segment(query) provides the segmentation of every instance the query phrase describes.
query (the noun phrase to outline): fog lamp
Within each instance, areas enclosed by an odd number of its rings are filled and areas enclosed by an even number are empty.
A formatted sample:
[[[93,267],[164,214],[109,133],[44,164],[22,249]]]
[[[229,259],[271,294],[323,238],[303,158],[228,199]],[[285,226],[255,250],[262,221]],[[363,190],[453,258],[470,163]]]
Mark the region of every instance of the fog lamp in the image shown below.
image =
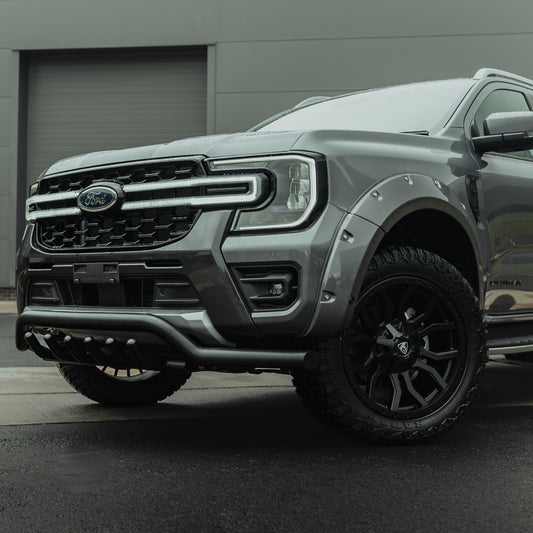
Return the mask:
[[[269,285],[268,290],[269,295],[274,296],[279,296],[283,294],[284,292],[284,288],[283,283],[279,282],[277,283],[273,283]]]

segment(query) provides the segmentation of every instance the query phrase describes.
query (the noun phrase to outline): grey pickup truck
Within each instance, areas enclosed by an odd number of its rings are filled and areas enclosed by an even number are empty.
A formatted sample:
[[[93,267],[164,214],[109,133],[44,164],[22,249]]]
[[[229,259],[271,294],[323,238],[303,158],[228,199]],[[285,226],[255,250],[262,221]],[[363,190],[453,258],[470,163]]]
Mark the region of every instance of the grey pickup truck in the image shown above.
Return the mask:
[[[313,97],[243,133],[192,138],[161,145],[86,154],[54,163],[30,188],[26,206],[27,225],[17,262],[18,318],[16,336],[18,348],[56,362],[63,377],[80,393],[106,405],[140,405],[157,402],[180,388],[194,371],[290,372],[299,395],[315,415],[353,433],[383,441],[406,442],[426,439],[449,427],[471,401],[489,351],[511,355],[533,349],[533,81],[499,70],[481,69],[472,78],[413,83],[328,98]]]

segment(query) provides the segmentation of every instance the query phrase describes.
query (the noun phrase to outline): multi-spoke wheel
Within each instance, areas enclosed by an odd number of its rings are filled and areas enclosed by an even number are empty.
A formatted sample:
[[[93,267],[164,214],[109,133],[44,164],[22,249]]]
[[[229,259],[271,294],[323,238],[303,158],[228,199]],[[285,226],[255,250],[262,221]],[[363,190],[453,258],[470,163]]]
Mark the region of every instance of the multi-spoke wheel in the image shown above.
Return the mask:
[[[117,369],[113,367],[96,367],[84,365],[58,364],[60,372],[68,383],[76,390],[94,401],[111,406],[136,406],[152,404],[164,399],[172,394],[184,384],[190,375],[189,371],[179,371],[166,369],[158,371],[139,369]]]
[[[355,307],[350,327],[339,337],[321,344],[322,364],[317,372],[297,372],[294,377],[298,392],[314,412],[340,423],[348,429],[376,438],[399,441],[423,439],[449,426],[469,402],[477,383],[477,377],[485,361],[482,321],[478,302],[471,288],[457,270],[439,257],[423,250],[399,248],[384,250],[373,259],[360,297]]]

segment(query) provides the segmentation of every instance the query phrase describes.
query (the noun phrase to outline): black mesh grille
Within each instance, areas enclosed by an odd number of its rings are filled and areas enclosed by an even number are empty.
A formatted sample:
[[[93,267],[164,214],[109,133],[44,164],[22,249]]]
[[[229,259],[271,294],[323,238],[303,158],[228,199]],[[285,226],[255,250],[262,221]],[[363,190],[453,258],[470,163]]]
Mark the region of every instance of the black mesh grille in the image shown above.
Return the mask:
[[[160,246],[184,236],[192,227],[199,215],[199,209],[187,207],[170,207],[133,211],[110,210],[100,214],[85,214],[44,218],[37,221],[37,239],[43,247],[57,251],[66,251],[79,249],[118,248],[130,247],[134,248]],[[112,182],[124,185],[133,184],[169,182],[203,176],[204,172],[199,161],[187,160],[185,161],[159,162],[93,170],[54,177],[41,180],[39,194],[43,195],[82,190],[91,185],[100,182]],[[137,200],[146,200],[168,196],[168,191],[157,191],[137,192],[132,199]],[[39,208],[45,210],[73,206],[72,201],[67,200],[62,202],[41,203]],[[170,195],[175,196],[175,190]]]
[[[41,181],[39,194],[49,194],[70,191],[80,191],[92,184],[102,181],[112,181],[123,185],[137,183],[154,183],[162,181],[174,181],[204,175],[199,161],[174,161],[170,163],[153,163],[137,166],[133,165],[114,168],[109,168],[54,177]]]
[[[63,217],[58,217],[40,220],[38,224],[38,237],[41,244],[47,248],[58,250],[87,249],[105,247],[148,247],[162,245],[183,236],[190,230],[199,214],[198,210],[186,207],[155,209],[135,212],[121,212]]]

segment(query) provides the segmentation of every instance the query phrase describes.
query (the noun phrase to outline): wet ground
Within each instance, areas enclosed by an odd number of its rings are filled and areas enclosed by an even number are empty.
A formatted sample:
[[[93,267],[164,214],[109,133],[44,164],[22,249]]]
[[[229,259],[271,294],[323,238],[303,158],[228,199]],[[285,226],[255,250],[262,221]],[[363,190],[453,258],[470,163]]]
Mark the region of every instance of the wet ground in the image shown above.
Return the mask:
[[[479,397],[454,428],[429,444],[410,446],[381,446],[348,436],[324,426],[311,417],[296,396],[287,376],[196,373],[183,389],[157,406],[140,409],[106,409],[83,398],[65,384],[53,365],[39,362],[32,354],[18,354],[8,339],[15,317],[9,314],[0,316],[0,444],[0,531],[158,531],[231,532],[235,531],[466,532],[516,532],[533,530],[531,499],[533,484],[533,365],[511,364],[503,360],[490,362]]]

